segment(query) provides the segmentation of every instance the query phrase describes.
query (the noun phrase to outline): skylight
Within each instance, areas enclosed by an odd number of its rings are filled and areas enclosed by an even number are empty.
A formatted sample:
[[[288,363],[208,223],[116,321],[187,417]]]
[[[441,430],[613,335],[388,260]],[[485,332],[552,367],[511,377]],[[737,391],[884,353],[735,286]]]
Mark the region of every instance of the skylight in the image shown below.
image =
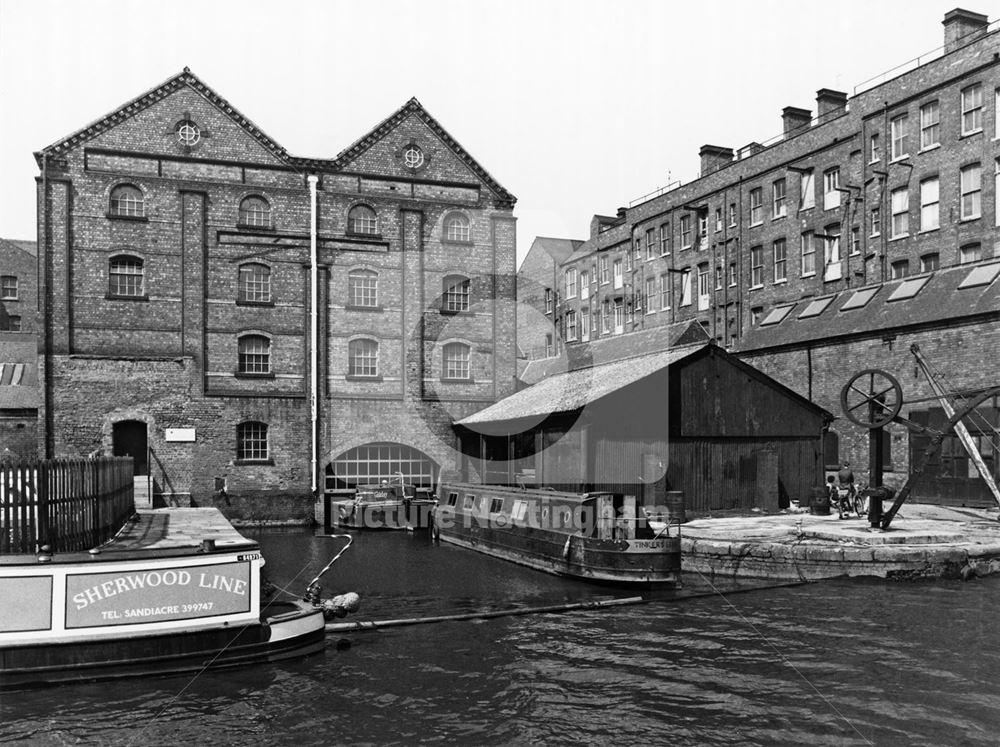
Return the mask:
[[[856,291],[846,303],[844,303],[840,310],[845,311],[864,307],[877,293],[881,286],[877,286],[872,288],[867,288]]]
[[[825,298],[814,300],[799,314],[798,318],[801,319],[815,317],[822,313],[830,304],[835,297],[831,296]]]
[[[768,326],[777,324],[784,320],[788,315],[790,311],[794,308],[794,304],[781,306],[775,308],[761,321],[760,326]]]
[[[890,302],[909,299],[914,297],[925,285],[931,276],[921,277],[903,281],[888,298],[887,301]]]
[[[1000,263],[993,263],[974,268],[966,277],[957,288],[962,289],[991,284],[1000,272]]]

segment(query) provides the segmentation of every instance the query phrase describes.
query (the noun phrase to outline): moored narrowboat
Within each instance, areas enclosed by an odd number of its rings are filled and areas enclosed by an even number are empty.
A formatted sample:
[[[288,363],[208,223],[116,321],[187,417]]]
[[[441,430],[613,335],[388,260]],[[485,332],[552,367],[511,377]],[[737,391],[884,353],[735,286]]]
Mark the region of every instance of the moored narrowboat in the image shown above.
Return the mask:
[[[642,509],[637,509],[635,497],[606,493],[573,493],[445,481],[439,487],[439,503],[433,515],[432,534],[437,539],[554,574],[608,583],[679,585],[681,566],[679,527],[660,522],[654,530]]]
[[[430,490],[405,484],[401,476],[378,484],[361,485],[355,491],[340,491],[327,494],[324,509],[324,532],[329,533],[338,528],[357,529],[387,529],[391,530],[424,529],[429,528],[431,511],[435,502]]]
[[[114,540],[88,552],[41,552],[0,555],[0,690],[79,681],[180,673],[274,661],[319,652],[325,647],[324,607],[312,601],[269,602],[262,599],[262,557],[259,545],[237,533],[215,508],[142,512]]]

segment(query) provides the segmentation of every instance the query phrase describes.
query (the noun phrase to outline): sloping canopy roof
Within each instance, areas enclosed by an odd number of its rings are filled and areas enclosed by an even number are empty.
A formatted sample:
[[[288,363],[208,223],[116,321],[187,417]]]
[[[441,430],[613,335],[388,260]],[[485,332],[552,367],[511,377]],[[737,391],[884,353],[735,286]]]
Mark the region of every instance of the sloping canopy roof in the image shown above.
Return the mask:
[[[40,400],[37,388],[29,386],[9,385],[0,385],[0,410],[39,409],[40,404]]]
[[[1000,262],[995,261],[963,265],[931,273],[903,278],[880,284],[845,290],[833,295],[805,299],[778,305],[744,336],[739,345],[739,352],[786,346],[927,324],[934,324],[987,314],[1000,314]]]
[[[24,240],[4,239],[0,238],[0,244],[6,245],[13,248],[13,249],[21,251],[33,257],[37,257],[37,242]]]
[[[479,423],[499,422],[534,417],[543,417],[553,413],[572,412],[657,372],[704,349],[710,343],[700,343],[574,370],[552,376],[457,422],[457,425],[470,426]]]

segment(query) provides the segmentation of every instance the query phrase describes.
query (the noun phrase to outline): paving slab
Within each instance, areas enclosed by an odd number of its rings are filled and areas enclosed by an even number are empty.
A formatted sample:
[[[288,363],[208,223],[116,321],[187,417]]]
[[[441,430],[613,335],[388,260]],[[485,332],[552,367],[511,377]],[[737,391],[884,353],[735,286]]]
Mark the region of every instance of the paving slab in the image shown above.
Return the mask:
[[[1000,511],[993,509],[954,508],[923,504],[904,505],[887,530],[870,527],[867,517],[838,518],[838,514],[822,515],[800,512],[695,519],[681,525],[683,569],[711,576],[811,580],[847,576],[873,576],[887,578],[962,577],[1000,573]]]

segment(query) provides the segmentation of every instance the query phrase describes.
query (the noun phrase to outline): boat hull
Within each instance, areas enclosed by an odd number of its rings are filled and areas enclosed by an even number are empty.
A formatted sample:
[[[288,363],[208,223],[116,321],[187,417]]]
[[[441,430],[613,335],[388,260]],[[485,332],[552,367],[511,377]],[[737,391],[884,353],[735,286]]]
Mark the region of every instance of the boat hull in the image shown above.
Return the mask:
[[[303,602],[295,602],[272,607],[274,614],[265,618],[265,622],[238,627],[219,628],[112,639],[84,640],[0,648],[0,690],[20,689],[67,683],[133,677],[178,674],[272,662],[321,652],[325,645],[325,620],[321,609]]]
[[[434,501],[413,500],[408,502],[394,501],[375,503],[357,503],[352,500],[337,500],[328,502],[324,524],[325,533],[329,533],[338,528],[361,530],[427,530],[430,525],[430,517],[434,507]]]

